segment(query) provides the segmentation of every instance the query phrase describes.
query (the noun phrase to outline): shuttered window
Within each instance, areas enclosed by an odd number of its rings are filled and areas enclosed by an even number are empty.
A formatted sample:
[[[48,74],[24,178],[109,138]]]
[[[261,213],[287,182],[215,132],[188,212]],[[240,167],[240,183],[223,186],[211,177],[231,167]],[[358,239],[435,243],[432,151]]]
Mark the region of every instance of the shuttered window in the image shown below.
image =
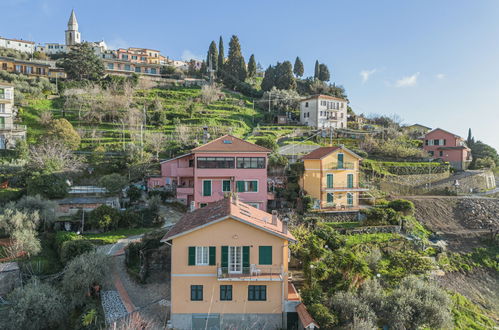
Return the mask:
[[[334,195],[331,193],[327,193],[327,203],[334,203]]]
[[[202,301],[203,299],[203,286],[201,285],[191,285],[191,301]]]
[[[192,266],[196,264],[196,247],[189,247],[188,250],[188,265]]]
[[[348,174],[347,177],[347,187],[349,188],[353,188],[353,184],[354,178],[353,174]]]
[[[340,154],[342,153],[338,154],[338,163],[337,165],[339,169],[342,169],[344,166],[344,154]]]
[[[243,246],[243,268],[250,267],[250,247],[248,246]]]
[[[225,192],[230,192],[231,190],[231,181],[229,180],[223,180],[222,183],[222,191]]]
[[[221,249],[221,267],[228,267],[228,246],[222,246]]]
[[[266,285],[249,285],[248,288],[248,300],[251,301],[266,301],[267,294],[266,289]]]
[[[333,174],[327,174],[327,188],[333,188]]]
[[[259,246],[259,264],[262,265],[272,265],[272,246]]]
[[[231,301],[232,299],[232,285],[221,285],[220,288],[220,300],[223,301]]]
[[[237,192],[258,192],[258,182],[257,180],[251,181],[236,181],[236,184]]]
[[[204,181],[203,182],[203,196],[211,196],[212,192],[212,182],[210,180],[206,180]]]
[[[216,265],[216,247],[212,246],[210,246],[209,249],[209,265]]]
[[[351,206],[352,204],[353,206],[353,194],[349,193],[347,195],[347,204]]]

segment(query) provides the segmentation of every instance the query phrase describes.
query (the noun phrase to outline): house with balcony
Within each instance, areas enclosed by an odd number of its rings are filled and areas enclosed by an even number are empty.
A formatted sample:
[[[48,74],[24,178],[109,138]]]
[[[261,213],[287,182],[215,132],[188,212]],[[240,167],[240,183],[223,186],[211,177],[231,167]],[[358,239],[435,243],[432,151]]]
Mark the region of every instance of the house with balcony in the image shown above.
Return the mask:
[[[309,126],[317,128],[347,128],[347,110],[348,102],[347,100],[327,95],[315,95],[300,101],[300,123]]]
[[[270,214],[242,202],[234,194],[228,197],[186,214],[172,228],[161,241],[171,245],[171,326],[176,329],[285,329],[289,313],[297,313],[297,308],[300,302],[296,292],[288,279],[289,244],[296,240],[289,231],[287,220],[278,219],[277,213]]]
[[[178,200],[194,209],[206,206],[223,198],[232,192],[237,192],[241,201],[259,209],[266,210],[269,196],[267,185],[267,158],[271,150],[248,142],[231,135],[226,135],[193,149],[187,154],[161,162],[161,176],[148,178],[147,183],[150,189],[161,187],[168,190],[173,190]]]
[[[370,190],[361,183],[359,175],[361,157],[343,146],[337,146],[335,147],[321,147],[302,157],[304,168],[304,174],[300,181],[300,185],[303,190],[314,199],[314,209],[335,212],[350,212],[359,210],[359,199],[361,194]]]
[[[440,159],[445,162],[449,162],[454,169],[461,170],[466,170],[471,162],[472,158],[471,149],[466,145],[465,140],[461,137],[452,133],[439,128],[437,128],[425,134],[423,140],[423,149],[429,153],[432,158],[436,159]]]
[[[14,106],[14,87],[7,83],[0,82],[0,149],[13,149],[16,145],[17,141],[26,139],[26,126],[15,124],[14,121],[16,114]]]

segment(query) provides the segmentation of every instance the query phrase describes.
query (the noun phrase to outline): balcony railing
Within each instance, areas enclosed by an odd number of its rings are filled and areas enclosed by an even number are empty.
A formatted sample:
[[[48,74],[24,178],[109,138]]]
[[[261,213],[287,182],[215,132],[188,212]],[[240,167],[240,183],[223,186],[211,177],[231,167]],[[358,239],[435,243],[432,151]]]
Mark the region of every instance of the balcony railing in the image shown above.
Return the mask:
[[[7,94],[0,94],[0,100],[12,100],[12,98],[10,95],[9,98]]]
[[[282,281],[283,277],[283,266],[268,266],[252,265],[249,267],[242,267],[239,272],[234,272],[229,270],[229,267],[217,267],[217,276],[218,280],[223,281]]]
[[[332,169],[337,170],[351,169],[355,169],[355,164],[351,162],[345,162],[341,163],[331,163],[330,167],[328,168]]]
[[[0,130],[17,131],[24,131],[28,128],[27,127],[26,125],[10,124],[0,124]]]

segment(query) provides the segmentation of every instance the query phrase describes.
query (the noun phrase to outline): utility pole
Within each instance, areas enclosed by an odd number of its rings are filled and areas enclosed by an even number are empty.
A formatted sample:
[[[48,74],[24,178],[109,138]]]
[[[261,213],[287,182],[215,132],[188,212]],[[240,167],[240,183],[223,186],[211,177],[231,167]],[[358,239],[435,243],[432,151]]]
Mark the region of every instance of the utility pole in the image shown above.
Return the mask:
[[[270,114],[271,110],[271,91],[269,91],[269,99],[268,103],[269,101],[268,106],[268,111]]]

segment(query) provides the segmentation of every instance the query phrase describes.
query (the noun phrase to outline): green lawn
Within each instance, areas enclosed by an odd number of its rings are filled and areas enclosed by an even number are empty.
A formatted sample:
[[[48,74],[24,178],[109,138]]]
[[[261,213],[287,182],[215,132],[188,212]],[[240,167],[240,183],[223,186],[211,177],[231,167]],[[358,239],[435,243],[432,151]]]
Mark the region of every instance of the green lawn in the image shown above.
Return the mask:
[[[119,240],[131,236],[139,235],[153,230],[156,228],[134,228],[132,229],[121,229],[104,233],[94,234],[86,234],[82,235],[87,239],[92,240],[97,240],[93,243],[102,244],[114,244]]]
[[[367,234],[345,235],[342,236],[346,239],[346,246],[350,246],[349,247],[361,244],[372,243],[382,243],[387,242],[403,238],[399,234],[389,233],[374,233],[372,234]]]

